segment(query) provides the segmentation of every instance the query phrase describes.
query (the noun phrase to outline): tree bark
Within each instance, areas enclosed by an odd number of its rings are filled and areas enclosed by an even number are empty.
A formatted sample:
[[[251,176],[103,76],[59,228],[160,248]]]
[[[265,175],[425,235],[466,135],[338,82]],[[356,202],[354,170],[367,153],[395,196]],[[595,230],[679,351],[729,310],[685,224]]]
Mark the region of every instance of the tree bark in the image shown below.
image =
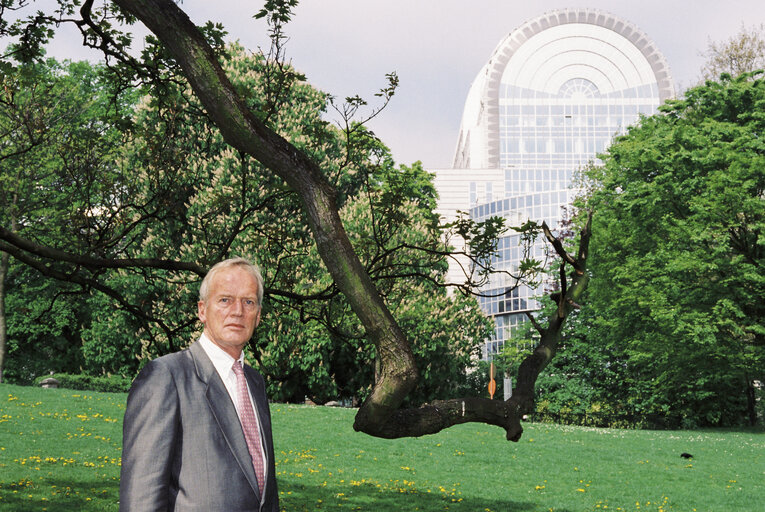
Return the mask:
[[[7,352],[7,328],[5,306],[5,283],[9,266],[10,255],[6,252],[0,251],[0,383],[2,383],[4,378],[4,374]]]
[[[8,346],[8,339],[5,303],[6,291],[6,280],[10,263],[10,253],[0,250],[0,383],[4,382],[4,372],[6,363]],[[9,216],[9,224],[12,232],[17,230],[17,208],[19,196],[18,188],[11,193],[11,200],[10,204],[6,205]],[[18,175],[16,181],[18,184]]]
[[[748,377],[747,377],[746,381],[747,385],[746,393],[747,399],[747,407],[749,419],[750,426],[755,426],[757,423],[756,398],[755,386],[754,385],[754,380]]]

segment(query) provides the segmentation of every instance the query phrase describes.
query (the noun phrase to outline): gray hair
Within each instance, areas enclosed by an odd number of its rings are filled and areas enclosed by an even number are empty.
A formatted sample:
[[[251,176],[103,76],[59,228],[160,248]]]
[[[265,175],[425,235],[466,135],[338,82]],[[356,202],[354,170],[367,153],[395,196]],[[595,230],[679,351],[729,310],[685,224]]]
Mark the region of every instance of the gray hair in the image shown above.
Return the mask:
[[[255,278],[257,285],[257,296],[258,306],[262,305],[262,301],[264,293],[264,288],[263,279],[259,267],[255,264],[244,258],[239,257],[224,260],[219,262],[212,267],[205,276],[200,286],[199,293],[199,300],[205,302],[208,298],[210,283],[215,274],[222,270],[237,266],[241,267],[248,272]]]

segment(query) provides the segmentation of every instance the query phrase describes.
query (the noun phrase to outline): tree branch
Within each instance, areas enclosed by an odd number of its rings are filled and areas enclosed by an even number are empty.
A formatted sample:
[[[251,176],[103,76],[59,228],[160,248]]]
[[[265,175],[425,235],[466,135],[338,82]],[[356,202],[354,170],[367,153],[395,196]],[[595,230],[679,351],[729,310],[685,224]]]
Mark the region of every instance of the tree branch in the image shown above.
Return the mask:
[[[545,334],[546,329],[545,329],[538,323],[536,319],[532,314],[531,312],[525,312],[526,317],[527,317],[532,324],[535,329],[539,334],[540,336],[544,336]]]
[[[554,236],[549,228],[543,220],[542,225],[543,231],[547,239],[553,247],[558,255],[567,263],[571,264],[575,269],[577,264],[575,259],[564,250],[561,240]]]
[[[356,425],[360,428],[384,422],[400,405],[414,385],[418,374],[410,345],[384,303],[354,251],[340,220],[335,199],[335,192],[318,167],[308,156],[262,123],[247,107],[224,73],[215,54],[202,35],[185,14],[170,0],[114,0],[118,5],[138,18],[156,35],[182,69],[196,95],[220,130],[225,141],[236,149],[252,156],[285,180],[299,195],[320,254],[331,275],[366,329],[369,340],[375,345],[383,363],[383,371],[370,396],[358,412]]]
[[[121,268],[144,267],[176,271],[190,271],[203,278],[208,269],[195,263],[170,260],[143,258],[113,259],[105,259],[73,254],[68,252],[41,245],[21,237],[9,230],[0,226],[0,240],[4,240],[17,248],[40,257],[76,264],[88,268]]]
[[[144,311],[128,302],[124,297],[115,290],[94,279],[90,279],[82,276],[78,272],[65,273],[55,269],[30,256],[28,252],[14,245],[10,245],[0,238],[0,251],[8,253],[19,261],[36,270],[46,277],[50,277],[61,281],[74,283],[84,287],[94,289],[112,298],[124,309],[143,322],[147,332],[151,333],[149,323],[155,323],[164,331],[168,339],[172,339],[172,330],[159,318],[149,315]]]
[[[391,439],[405,437],[417,437],[436,433],[451,426],[471,422],[476,422],[498,426],[506,430],[508,440],[515,441],[519,440],[522,429],[520,425],[521,414],[516,410],[518,406],[509,402],[471,397],[436,401],[419,407],[402,409],[393,413],[389,421],[382,424],[375,431],[373,435],[383,438]]]

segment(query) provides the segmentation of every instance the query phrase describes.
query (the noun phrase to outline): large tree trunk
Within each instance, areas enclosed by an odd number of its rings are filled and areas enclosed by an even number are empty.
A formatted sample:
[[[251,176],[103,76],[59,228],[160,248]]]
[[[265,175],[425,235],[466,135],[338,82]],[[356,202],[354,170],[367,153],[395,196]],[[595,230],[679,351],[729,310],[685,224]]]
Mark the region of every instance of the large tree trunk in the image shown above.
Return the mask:
[[[750,426],[755,426],[757,423],[756,395],[754,380],[747,377],[746,381],[747,385],[746,393],[747,399],[747,407],[749,419]]]
[[[0,383],[4,382],[4,373],[7,357],[8,337],[5,305],[6,291],[6,280],[10,263],[10,254],[0,250]],[[10,224],[10,231],[17,231],[17,207],[19,198],[19,194],[18,190],[14,190],[11,195],[11,201],[7,208]]]
[[[255,158],[286,181],[299,195],[320,254],[331,275],[366,329],[367,338],[375,344],[381,363],[381,373],[371,395],[359,411],[360,423],[371,426],[384,423],[399,406],[416,382],[418,375],[409,343],[387,308],[353,249],[341,222],[335,200],[335,192],[316,164],[302,152],[258,120],[240,98],[223,71],[213,51],[187,16],[170,0],[114,0],[117,4],[140,19],[163,43],[181,67],[192,88],[228,144]]]
[[[8,271],[10,256],[8,253],[0,251],[0,383],[3,383],[5,365],[7,354],[7,328],[5,308],[5,297],[6,293],[5,282]]]
[[[588,285],[589,279],[586,266],[591,229],[591,213],[581,234],[578,254],[575,258],[565,252],[560,241],[552,235],[547,226],[543,224],[545,235],[563,260],[561,267],[561,292],[553,295],[559,307],[547,320],[547,327],[543,328],[535,319],[529,317],[540,334],[540,342],[533,352],[520,365],[512,397],[506,401],[472,398],[455,399],[438,401],[415,408],[398,410],[384,422],[371,426],[364,425],[360,428],[358,415],[355,427],[378,437],[391,438],[431,434],[453,425],[469,422],[481,422],[505,428],[507,440],[518,441],[523,433],[521,418],[534,410],[535,384],[539,375],[556,354],[561,337],[561,332],[566,319],[574,308],[578,308],[582,296]],[[563,270],[569,266],[573,267],[570,286]]]

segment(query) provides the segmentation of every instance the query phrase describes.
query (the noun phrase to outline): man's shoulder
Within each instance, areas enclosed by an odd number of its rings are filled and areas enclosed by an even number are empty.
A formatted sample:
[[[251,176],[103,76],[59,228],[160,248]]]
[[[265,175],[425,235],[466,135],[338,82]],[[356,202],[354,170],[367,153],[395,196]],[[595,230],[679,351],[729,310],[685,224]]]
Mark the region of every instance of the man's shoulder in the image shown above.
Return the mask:
[[[193,357],[188,347],[180,351],[164,355],[150,361],[143,367],[139,373],[139,377],[153,379],[157,377],[169,378],[173,379],[182,373],[186,372],[193,371],[194,367]]]
[[[131,391],[137,388],[147,386],[167,386],[178,385],[179,382],[187,382],[190,377],[195,373],[195,368],[192,356],[188,348],[180,351],[161,356],[148,362],[139,372],[131,387]]]
[[[169,368],[182,366],[191,362],[191,353],[188,347],[182,350],[161,356],[149,362],[146,366],[150,365],[155,366]]]

